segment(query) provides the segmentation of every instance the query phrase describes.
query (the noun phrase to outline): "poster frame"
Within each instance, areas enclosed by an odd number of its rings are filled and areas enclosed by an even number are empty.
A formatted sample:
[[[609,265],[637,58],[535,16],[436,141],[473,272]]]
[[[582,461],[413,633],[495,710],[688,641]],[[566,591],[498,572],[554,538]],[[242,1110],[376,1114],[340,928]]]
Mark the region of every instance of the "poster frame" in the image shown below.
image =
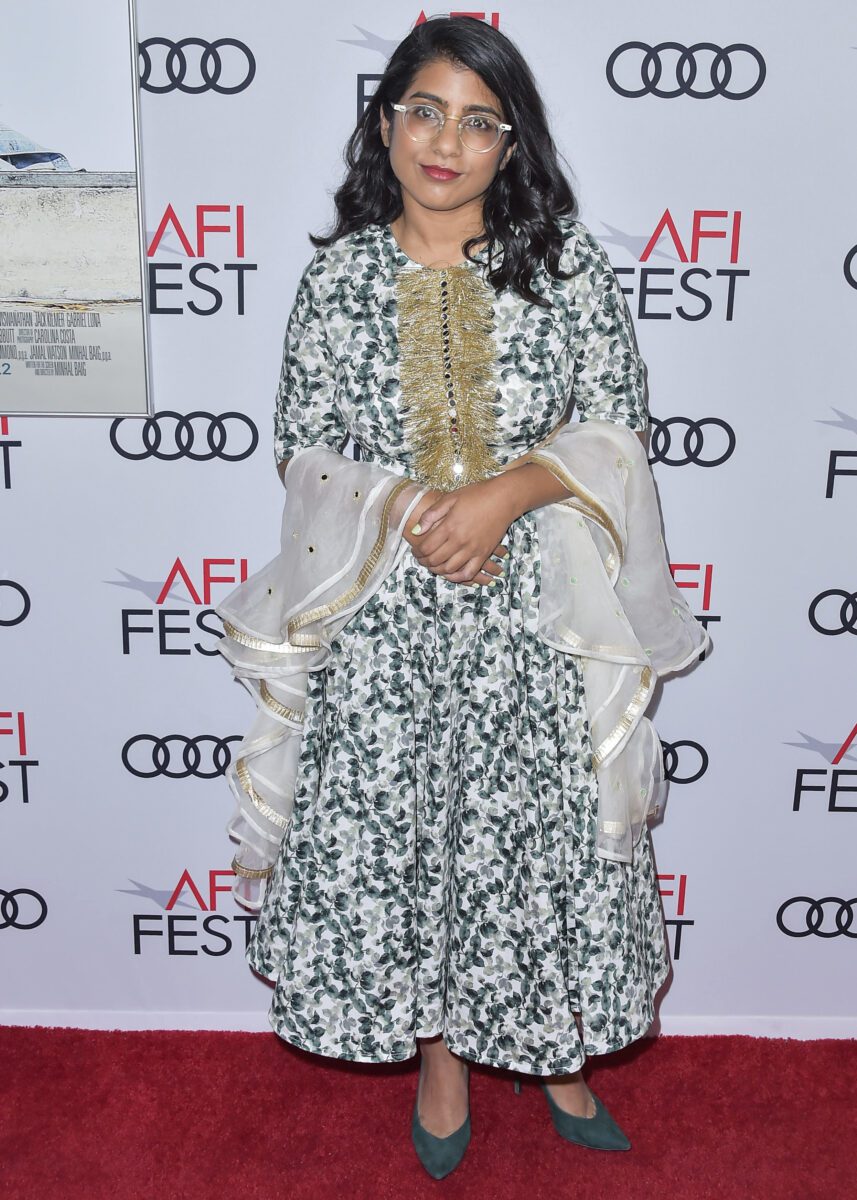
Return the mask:
[[[82,417],[108,419],[135,419],[150,420],[155,416],[152,389],[150,321],[147,286],[144,190],[143,177],[137,32],[137,13],[136,0],[127,0],[128,38],[135,168],[136,174],[136,201],[138,256],[140,276],[143,375],[146,406],[144,411],[137,412],[79,411],[35,411],[31,409],[25,411],[3,406],[2,414],[16,419],[35,417]]]

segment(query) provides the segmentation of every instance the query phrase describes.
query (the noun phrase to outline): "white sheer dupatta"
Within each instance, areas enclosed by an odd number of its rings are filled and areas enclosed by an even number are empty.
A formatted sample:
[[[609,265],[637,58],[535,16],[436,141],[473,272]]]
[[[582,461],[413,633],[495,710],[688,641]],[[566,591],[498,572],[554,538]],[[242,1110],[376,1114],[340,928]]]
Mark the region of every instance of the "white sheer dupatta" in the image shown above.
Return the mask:
[[[258,709],[251,727],[238,747],[227,775],[239,808],[227,825],[227,833],[239,846],[232,863],[235,899],[250,910],[258,911],[291,814],[301,745],[308,672],[324,668],[330,656],[330,644],[355,611],[370,598],[410,546],[400,534],[413,507],[427,489],[376,464],[354,461],[325,446],[313,445],[296,450],[285,472],[286,496],[282,518],[280,554],[232,591],[216,609],[225,627],[218,648],[231,665],[232,675],[252,693]]]
[[[535,510],[541,555],[540,636],[552,647],[581,659],[598,792],[596,853],[602,858],[630,863],[648,817],[659,809],[663,791],[663,762],[660,741],[645,714],[658,676],[681,671],[709,647],[709,635],[692,614],[671,576],[661,531],[660,513],[652,474],[640,439],[623,424],[598,419],[563,426],[527,458],[548,468],[571,492],[570,497]]]
[[[672,580],[662,537],[657,496],[644,448],[629,428],[604,419],[563,426],[524,458],[549,468],[572,495],[535,510],[541,558],[539,634],[548,645],[581,659],[598,792],[596,853],[603,858],[630,863],[648,816],[658,810],[664,771],[660,741],[645,715],[657,678],[688,666],[706,650],[710,640]],[[256,702],[255,720],[238,747],[227,777],[238,807],[226,830],[239,847],[232,862],[235,899],[254,912],[259,909],[291,815],[301,746],[308,673],[326,667],[333,639],[411,548],[401,534],[413,508],[429,488],[376,464],[355,461],[319,444],[298,449],[287,467],[280,554],[231,592],[216,609],[225,626],[219,649]]]

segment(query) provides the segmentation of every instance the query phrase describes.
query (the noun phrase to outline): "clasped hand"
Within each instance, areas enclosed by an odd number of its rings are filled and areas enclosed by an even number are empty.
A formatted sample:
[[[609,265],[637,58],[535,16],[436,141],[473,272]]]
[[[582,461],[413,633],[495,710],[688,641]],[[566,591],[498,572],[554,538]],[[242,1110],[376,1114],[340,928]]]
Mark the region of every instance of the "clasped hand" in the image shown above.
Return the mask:
[[[492,555],[501,559],[510,553],[502,541],[510,524],[517,516],[508,490],[495,478],[467,485],[449,492],[433,488],[423,496],[408,517],[402,536],[408,541],[417,560],[429,570],[454,582],[488,584],[502,573],[502,567],[492,559]],[[420,533],[412,533],[414,526],[419,526]]]

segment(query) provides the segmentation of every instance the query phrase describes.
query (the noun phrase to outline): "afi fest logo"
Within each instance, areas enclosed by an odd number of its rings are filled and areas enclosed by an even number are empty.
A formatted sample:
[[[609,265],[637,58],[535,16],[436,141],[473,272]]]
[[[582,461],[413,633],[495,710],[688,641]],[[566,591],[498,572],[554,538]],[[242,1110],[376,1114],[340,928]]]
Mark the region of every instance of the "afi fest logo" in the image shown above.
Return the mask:
[[[853,745],[857,736],[857,723],[842,744],[821,741],[800,731],[803,742],[789,742],[784,744],[806,751],[811,751],[819,755],[830,767],[804,767],[796,769],[792,812],[806,811],[806,806],[815,811],[822,808],[831,813],[857,813],[857,769],[838,766],[844,759],[857,764],[857,748]]]
[[[626,296],[637,296],[636,320],[671,320],[674,315],[685,321],[696,322],[712,317],[730,322],[734,319],[738,281],[750,275],[750,270],[739,266],[742,214],[740,210],[694,210],[690,213],[673,215],[667,208],[657,221],[639,256],[640,267],[613,267],[618,278],[630,277],[632,284],[621,288]],[[601,239],[630,248],[641,240],[608,227],[610,233]],[[674,266],[648,266],[649,259],[666,259],[689,265],[683,270]]]
[[[361,34],[361,38],[339,39],[342,43],[352,45],[378,53],[386,61],[398,45],[398,39],[387,39],[355,24],[354,28]],[[357,77],[357,121],[361,118],[366,106],[382,77],[380,73],[359,73]],[[433,13],[432,16],[446,16],[450,17],[467,16],[484,21],[495,28],[500,29],[500,13],[496,11],[453,10],[447,13]],[[411,28],[415,28],[429,19],[424,10],[421,10]]]
[[[693,598],[699,602],[691,607],[698,607],[699,611],[694,614],[697,620],[707,629],[709,624],[721,622],[721,616],[712,614],[713,563],[670,563],[670,569],[676,588],[699,592],[699,596]]]
[[[22,441],[11,438],[9,430],[9,417],[0,415],[0,486],[4,490],[11,490],[12,484],[12,472],[11,463],[12,451],[21,447]],[[3,368],[9,364],[0,363],[0,378],[5,373]],[[5,331],[0,328],[0,337],[6,332],[14,333],[14,331]]]
[[[680,959],[682,934],[685,927],[694,925],[695,921],[686,916],[686,904],[688,876],[684,874],[657,874],[660,896],[670,902],[664,905],[665,926],[673,931],[672,957],[675,962]],[[666,888],[663,884],[671,885]]]
[[[844,477],[857,477],[857,449],[852,448],[830,449],[828,459],[825,499],[833,499],[838,482]],[[841,410],[831,406],[837,419],[816,420],[817,424],[828,426],[857,435],[857,418]]]
[[[10,805],[29,804],[31,799],[30,787],[31,783],[30,771],[39,766],[39,761],[31,757],[29,753],[25,713],[21,711],[0,711],[0,803],[6,803]]]
[[[123,580],[109,582],[114,586],[140,592],[153,602],[149,607],[122,608],[121,613],[122,643],[123,656],[144,649],[160,656],[200,654],[213,656],[218,653],[216,645],[198,640],[199,632],[217,640],[222,637],[222,625],[214,610],[212,595],[215,586],[231,589],[248,578],[247,558],[204,558],[197,563],[187,564],[180,558],[176,558],[163,581],[147,581],[120,570]]]
[[[138,957],[147,952],[173,957],[206,955],[212,957],[221,957],[230,953],[238,941],[242,953],[249,943],[258,915],[244,912],[232,900],[228,914],[217,910],[219,905],[230,892],[234,875],[233,870],[217,869],[193,876],[186,868],[172,888],[160,890],[130,879],[134,888],[119,888],[119,892],[145,899],[162,911],[156,913],[146,912],[132,914],[133,954]]]
[[[245,316],[246,273],[258,270],[258,264],[245,262],[245,205],[197,204],[194,208],[179,215],[172,204],[168,204],[147,248],[149,311],[155,315],[212,317],[224,308],[232,315]],[[230,256],[231,261],[213,261],[221,256]],[[163,256],[155,262],[155,254]]]

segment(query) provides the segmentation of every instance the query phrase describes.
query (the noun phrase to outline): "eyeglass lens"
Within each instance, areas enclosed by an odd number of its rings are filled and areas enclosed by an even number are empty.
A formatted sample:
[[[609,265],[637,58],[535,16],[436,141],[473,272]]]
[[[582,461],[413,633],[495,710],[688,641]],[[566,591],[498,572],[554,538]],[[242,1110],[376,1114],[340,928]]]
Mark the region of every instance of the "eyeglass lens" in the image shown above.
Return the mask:
[[[487,115],[479,114],[471,114],[462,118],[459,123],[461,141],[464,146],[478,152],[485,152],[494,148],[500,139],[501,133],[497,122]],[[419,105],[408,109],[403,115],[406,132],[416,140],[431,140],[440,130],[444,122],[444,116],[439,110],[427,105]]]

